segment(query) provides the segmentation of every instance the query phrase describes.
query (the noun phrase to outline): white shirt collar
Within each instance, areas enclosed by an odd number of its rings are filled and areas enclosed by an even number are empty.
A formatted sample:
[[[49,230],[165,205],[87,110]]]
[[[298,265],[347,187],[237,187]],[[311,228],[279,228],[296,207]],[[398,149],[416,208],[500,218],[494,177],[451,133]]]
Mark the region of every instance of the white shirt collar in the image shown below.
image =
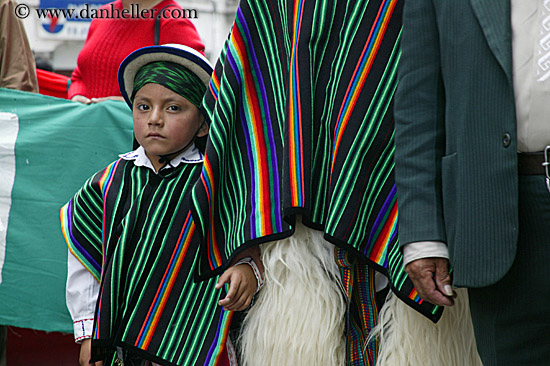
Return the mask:
[[[189,148],[179,154],[175,157],[167,164],[162,168],[160,170],[171,167],[175,167],[174,168],[183,163],[189,163],[191,164],[202,163],[204,159],[204,156],[198,148],[197,149],[193,142]],[[157,173],[152,163],[146,154],[144,149],[141,145],[139,148],[133,151],[123,154],[119,155],[119,157],[125,160],[133,160],[136,166],[142,166],[150,169]]]

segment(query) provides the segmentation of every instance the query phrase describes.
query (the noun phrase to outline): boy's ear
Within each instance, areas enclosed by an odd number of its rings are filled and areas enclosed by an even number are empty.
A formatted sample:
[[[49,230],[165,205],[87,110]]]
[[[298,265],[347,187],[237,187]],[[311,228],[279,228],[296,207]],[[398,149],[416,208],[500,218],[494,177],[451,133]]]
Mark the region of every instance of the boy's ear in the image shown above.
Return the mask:
[[[201,116],[201,127],[198,132],[197,131],[196,137],[202,137],[208,135],[209,130],[209,126],[207,122],[205,121],[203,116]]]

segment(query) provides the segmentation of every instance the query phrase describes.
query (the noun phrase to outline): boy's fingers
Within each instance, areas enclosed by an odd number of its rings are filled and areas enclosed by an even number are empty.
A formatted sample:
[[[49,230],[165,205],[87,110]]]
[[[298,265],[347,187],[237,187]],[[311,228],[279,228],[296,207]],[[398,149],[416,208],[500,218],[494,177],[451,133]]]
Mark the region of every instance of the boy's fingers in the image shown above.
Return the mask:
[[[218,303],[219,306],[223,306],[225,308],[231,308],[234,301],[232,299],[228,298],[221,299]]]
[[[244,302],[242,298],[243,297],[236,299],[232,302],[232,303],[225,306],[224,307],[225,310],[236,311],[240,311],[246,308],[244,307],[243,306]]]
[[[235,310],[241,310],[246,300],[246,295],[244,294],[239,294],[241,295],[237,298],[235,300],[232,306]]]
[[[241,311],[247,309],[250,305],[252,301],[252,296],[247,296],[245,297],[243,302],[237,310],[237,311]]]
[[[229,275],[227,271],[223,273],[218,280],[218,281],[215,287],[216,289],[220,289],[224,284],[228,282],[228,279]]]
[[[250,305],[251,299],[251,298],[247,296],[243,296],[243,298],[239,305],[237,310],[240,311],[245,310]]]
[[[235,299],[234,303],[231,308],[230,310],[240,311],[244,310],[249,307],[249,306],[252,301],[252,300],[254,293],[248,292],[250,293],[243,293],[238,297],[240,298]]]
[[[227,295],[217,303],[221,306],[227,306],[233,303],[235,301],[232,298]]]
[[[226,282],[230,283],[229,284],[229,289],[224,299],[223,299],[219,301],[219,305],[226,307],[231,306],[235,303],[236,299],[234,299],[234,298],[237,293],[239,286],[239,281],[237,281],[233,279],[230,280]]]
[[[232,277],[229,282],[229,289],[227,293],[226,298],[228,297],[232,299],[236,294],[237,293],[240,286],[240,281],[239,281],[235,278]]]

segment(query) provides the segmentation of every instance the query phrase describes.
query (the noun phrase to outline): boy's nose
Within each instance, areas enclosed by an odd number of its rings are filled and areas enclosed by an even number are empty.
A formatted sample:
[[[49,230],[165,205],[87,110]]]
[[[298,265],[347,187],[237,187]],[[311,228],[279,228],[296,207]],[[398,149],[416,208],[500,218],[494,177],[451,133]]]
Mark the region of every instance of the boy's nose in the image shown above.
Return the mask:
[[[151,112],[149,118],[149,124],[154,125],[162,125],[163,123],[163,119],[162,114],[160,110],[156,108],[154,108]]]

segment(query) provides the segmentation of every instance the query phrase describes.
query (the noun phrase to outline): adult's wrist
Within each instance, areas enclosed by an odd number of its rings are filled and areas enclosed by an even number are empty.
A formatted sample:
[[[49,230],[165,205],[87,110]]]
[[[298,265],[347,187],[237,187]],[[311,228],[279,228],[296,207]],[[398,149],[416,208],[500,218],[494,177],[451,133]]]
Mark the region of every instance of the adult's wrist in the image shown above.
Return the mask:
[[[417,242],[409,243],[403,246],[403,265],[404,267],[408,264],[416,260],[425,258],[436,257],[449,259],[449,254],[447,245],[443,242],[439,241],[421,241]]]

